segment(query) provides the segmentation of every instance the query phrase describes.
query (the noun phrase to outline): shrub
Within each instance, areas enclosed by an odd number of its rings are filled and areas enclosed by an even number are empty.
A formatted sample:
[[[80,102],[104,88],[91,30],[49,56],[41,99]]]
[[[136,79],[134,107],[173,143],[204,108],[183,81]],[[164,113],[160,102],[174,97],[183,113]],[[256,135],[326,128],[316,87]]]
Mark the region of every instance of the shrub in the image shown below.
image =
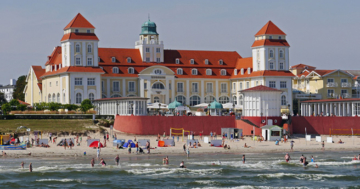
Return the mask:
[[[2,108],[3,114],[6,115],[11,111],[11,107],[9,103],[4,103],[6,104],[3,104],[1,108]]]
[[[73,104],[65,104],[64,107],[66,109],[69,111],[76,110],[79,108],[77,105]]]
[[[48,106],[49,110],[53,111],[57,111],[60,107],[62,105],[59,103],[51,102],[47,104],[49,105]]]
[[[24,111],[27,109],[27,105],[22,104],[18,104],[17,106],[17,110]]]
[[[89,99],[85,99],[81,102],[80,109],[83,113],[85,113],[89,110],[95,107],[93,106],[91,101]]]

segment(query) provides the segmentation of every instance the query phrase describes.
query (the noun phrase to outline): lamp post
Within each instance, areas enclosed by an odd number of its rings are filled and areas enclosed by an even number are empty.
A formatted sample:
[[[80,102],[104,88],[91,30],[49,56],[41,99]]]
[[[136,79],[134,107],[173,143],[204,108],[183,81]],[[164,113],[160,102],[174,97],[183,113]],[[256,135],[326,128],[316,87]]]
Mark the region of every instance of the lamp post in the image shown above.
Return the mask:
[[[161,104],[159,102],[158,107],[159,105],[158,113],[160,116],[160,110]]]
[[[118,116],[118,109],[119,103],[120,102],[116,101],[116,106],[117,104],[116,109],[116,113]]]
[[[289,113],[288,113],[290,116],[290,106],[292,105],[288,104],[288,109]]]
[[[232,105],[233,107],[233,112],[235,116],[235,104],[234,101]]]
[[[208,106],[208,110],[210,116],[210,108],[211,104],[209,102]]]
[[[134,103],[130,103],[131,109],[131,110],[132,113],[130,114],[134,115],[134,108],[133,110]]]

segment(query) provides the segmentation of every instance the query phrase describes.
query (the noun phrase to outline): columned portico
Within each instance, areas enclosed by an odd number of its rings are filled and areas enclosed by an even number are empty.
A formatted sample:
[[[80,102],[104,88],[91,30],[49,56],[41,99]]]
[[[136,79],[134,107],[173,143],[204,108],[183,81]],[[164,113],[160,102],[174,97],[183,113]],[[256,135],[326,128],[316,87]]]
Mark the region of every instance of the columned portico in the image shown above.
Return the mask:
[[[302,102],[301,105],[302,116],[360,116],[360,99],[329,99],[327,100],[313,100]]]

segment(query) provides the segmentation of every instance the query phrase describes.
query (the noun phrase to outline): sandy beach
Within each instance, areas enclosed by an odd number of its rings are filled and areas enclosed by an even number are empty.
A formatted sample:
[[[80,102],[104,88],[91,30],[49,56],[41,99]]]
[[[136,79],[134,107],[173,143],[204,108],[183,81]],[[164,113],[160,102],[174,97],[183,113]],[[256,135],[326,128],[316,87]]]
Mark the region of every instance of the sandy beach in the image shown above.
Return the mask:
[[[237,154],[248,153],[273,153],[290,152],[290,142],[282,143],[276,146],[274,141],[270,141],[254,142],[250,137],[246,137],[242,140],[225,140],[225,144],[230,145],[231,149],[225,149],[221,147],[213,147],[201,140],[199,136],[194,137],[199,140],[202,147],[194,148],[190,148],[190,155],[199,153],[210,154],[208,155],[219,153],[233,153]],[[75,146],[71,149],[67,147],[66,151],[63,146],[58,146],[54,143],[49,143],[50,148],[38,147],[31,147],[26,150],[5,150],[7,157],[17,158],[18,157],[36,157],[40,158],[51,157],[55,157],[59,158],[64,157],[75,157],[84,156],[85,151],[88,157],[96,157],[96,150],[87,146],[86,137],[83,136],[82,141],[80,146]],[[107,157],[119,155],[121,157],[129,156],[166,155],[185,155],[183,148],[186,138],[183,143],[180,136],[179,143],[175,136],[175,146],[171,147],[157,147],[156,136],[151,136],[136,136],[136,139],[150,139],[151,149],[151,154],[136,154],[136,150],[134,147],[131,154],[128,154],[128,149],[116,149],[112,143],[113,140],[111,136],[107,142],[107,146],[101,149],[101,157]],[[327,135],[323,135],[321,140],[325,140],[325,151],[355,151],[359,149],[360,141],[360,137],[356,136],[332,136],[334,143],[327,143],[326,140]],[[314,137],[310,141],[306,141],[303,135],[290,138],[288,141],[294,140],[294,152],[320,152],[322,151],[320,142],[316,142]],[[130,135],[114,131],[117,135],[117,139],[134,140],[135,135]],[[103,137],[105,135],[99,133],[95,133],[90,135],[92,139],[100,139],[102,144],[104,140]],[[57,143],[64,138],[74,138],[77,136],[70,135],[63,137],[58,137],[56,141]],[[45,139],[49,137],[47,133],[45,133],[42,138]],[[344,143],[342,144],[336,143],[341,139]],[[244,148],[245,142],[249,148]],[[30,138],[34,138],[34,136],[30,134]],[[28,156],[29,152],[31,152],[31,156]]]

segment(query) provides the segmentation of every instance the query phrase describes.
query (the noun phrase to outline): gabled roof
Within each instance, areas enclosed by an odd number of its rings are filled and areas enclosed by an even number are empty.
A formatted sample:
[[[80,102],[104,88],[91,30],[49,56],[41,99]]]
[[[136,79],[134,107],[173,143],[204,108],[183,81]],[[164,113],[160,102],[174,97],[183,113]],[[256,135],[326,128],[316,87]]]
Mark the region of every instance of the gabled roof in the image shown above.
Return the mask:
[[[97,67],[91,67],[75,66],[72,66],[68,67],[64,67],[55,71],[53,71],[45,72],[41,77],[63,73],[72,72],[76,73],[77,72],[83,72],[100,73],[104,73],[104,72],[101,68]]]
[[[333,72],[337,70],[315,70],[313,71],[317,73],[321,76],[324,76]]]
[[[61,41],[72,40],[99,40],[95,34],[93,33],[66,33],[68,34],[64,34],[64,35],[61,40]]]
[[[258,91],[271,91],[278,92],[282,92],[282,91],[277,89],[268,87],[263,85],[258,85],[260,86],[257,86],[243,90],[239,91],[242,92]]]
[[[290,46],[286,40],[282,39],[265,39],[261,40],[255,40],[252,46],[250,47],[265,46],[285,46],[290,47]]]
[[[42,91],[42,83],[38,83],[37,85],[38,85],[40,91]]]
[[[276,26],[272,21],[268,21],[255,35],[255,36],[264,35],[269,35],[273,34],[280,35],[286,35],[283,31]]]
[[[17,100],[18,102],[23,105],[31,105],[27,103],[18,99]]]
[[[32,66],[32,68],[36,76],[38,81],[40,82],[42,80],[41,77],[45,72],[45,68],[44,70],[41,66]]]
[[[311,66],[304,64],[296,64],[298,65],[291,66],[290,69],[300,68],[310,70],[316,69],[316,67]]]
[[[46,61],[45,66],[48,65],[56,65],[61,64],[62,60],[62,53],[61,48],[62,47],[59,46],[55,47],[52,53],[48,58],[47,63]]]
[[[71,28],[90,28],[95,29],[95,27],[79,13],[70,21],[70,23],[63,29],[65,30]]]
[[[354,76],[354,75],[346,71],[345,71],[338,69],[336,70],[331,70],[333,71],[329,70],[327,70],[331,72],[327,72],[322,75],[322,76],[326,76],[336,72],[340,72],[345,74],[353,78]]]

